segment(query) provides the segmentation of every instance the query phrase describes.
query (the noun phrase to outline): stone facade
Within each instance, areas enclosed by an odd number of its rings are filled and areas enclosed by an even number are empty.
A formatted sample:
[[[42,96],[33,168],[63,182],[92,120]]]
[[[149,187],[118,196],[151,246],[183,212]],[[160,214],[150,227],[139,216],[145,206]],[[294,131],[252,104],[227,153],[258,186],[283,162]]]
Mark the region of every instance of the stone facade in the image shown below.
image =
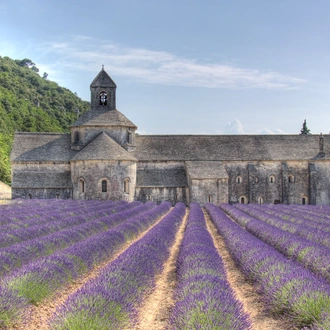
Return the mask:
[[[6,184],[2,182],[0,182],[0,200],[4,200],[11,199],[12,195],[11,197],[11,187]]]
[[[302,135],[136,135],[137,126],[116,109],[116,85],[107,73],[102,69],[90,86],[91,94],[91,110],[80,117],[70,128],[70,134],[44,133],[16,133],[11,157],[12,165],[12,198],[111,199],[113,200],[169,201],[173,204],[179,201],[186,203],[195,202],[202,204],[209,202],[216,204],[227,202],[234,203],[267,203],[304,204],[330,204],[330,136]]]

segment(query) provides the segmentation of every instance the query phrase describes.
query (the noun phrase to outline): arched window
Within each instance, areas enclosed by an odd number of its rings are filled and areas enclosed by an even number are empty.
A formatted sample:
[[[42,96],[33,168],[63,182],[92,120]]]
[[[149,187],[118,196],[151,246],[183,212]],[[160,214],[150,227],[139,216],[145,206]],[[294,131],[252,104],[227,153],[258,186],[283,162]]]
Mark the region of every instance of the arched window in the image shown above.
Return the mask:
[[[129,190],[130,187],[129,186],[130,181],[129,178],[126,178],[124,181],[124,193],[130,194],[129,193],[130,188]]]
[[[74,135],[74,143],[77,144],[78,144],[80,139],[79,132],[75,132]]]
[[[275,175],[270,175],[269,178],[269,182],[271,183],[275,183],[276,182],[276,178]]]
[[[246,204],[246,200],[245,196],[241,196],[239,200],[240,203],[242,204]]]
[[[294,183],[295,181],[295,177],[293,175],[289,175],[288,178],[289,183]]]
[[[307,203],[307,199],[308,198],[304,197],[302,199],[302,205],[306,205]]]
[[[260,196],[259,198],[258,196],[258,204],[260,204],[260,205],[264,203],[264,199]]]
[[[57,193],[55,197],[57,199],[59,199],[60,195]]]
[[[82,179],[80,179],[79,182],[79,191],[80,193],[84,193],[85,191],[85,181]]]
[[[102,188],[102,192],[107,192],[107,181],[106,180],[102,180],[102,184],[101,182]]]
[[[107,93],[105,91],[102,91],[101,93],[100,91],[99,98],[100,105],[107,105]]]
[[[32,199],[32,195],[30,194],[28,194],[28,199]]]
[[[236,179],[236,183],[241,183],[242,182],[242,178],[239,176],[237,176]]]

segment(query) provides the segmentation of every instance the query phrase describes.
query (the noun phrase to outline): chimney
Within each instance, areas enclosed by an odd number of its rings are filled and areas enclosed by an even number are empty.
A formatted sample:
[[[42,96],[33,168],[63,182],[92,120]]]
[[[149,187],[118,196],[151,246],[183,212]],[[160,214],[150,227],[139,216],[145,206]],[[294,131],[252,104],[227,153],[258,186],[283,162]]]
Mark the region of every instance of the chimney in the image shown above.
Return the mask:
[[[320,133],[319,142],[319,150],[320,154],[323,154],[324,156],[324,138],[322,134],[323,133]]]

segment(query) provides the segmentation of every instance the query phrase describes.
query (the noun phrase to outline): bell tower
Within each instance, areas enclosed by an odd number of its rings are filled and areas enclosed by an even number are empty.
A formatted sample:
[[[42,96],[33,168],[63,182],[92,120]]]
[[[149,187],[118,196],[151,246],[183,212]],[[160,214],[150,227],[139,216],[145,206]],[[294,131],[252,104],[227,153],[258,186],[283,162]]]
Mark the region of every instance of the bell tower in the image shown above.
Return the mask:
[[[97,109],[102,110],[116,110],[116,85],[109,75],[105,72],[103,64],[102,69],[93,81],[90,86],[91,94],[91,110]]]

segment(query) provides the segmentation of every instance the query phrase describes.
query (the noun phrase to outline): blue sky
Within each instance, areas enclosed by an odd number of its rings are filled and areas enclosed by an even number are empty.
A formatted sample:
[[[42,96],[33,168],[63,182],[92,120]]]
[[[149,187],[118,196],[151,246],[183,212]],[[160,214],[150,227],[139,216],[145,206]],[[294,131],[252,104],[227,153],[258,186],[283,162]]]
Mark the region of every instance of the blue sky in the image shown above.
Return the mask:
[[[0,0],[0,56],[8,56],[15,59],[30,58],[41,71],[49,74],[48,78],[77,93],[82,99],[89,100],[90,96],[89,85],[104,64],[106,70],[117,84],[117,108],[136,124],[141,132],[149,134],[186,134],[253,133],[299,133],[305,118],[312,133],[330,133],[330,1],[280,0],[275,1],[255,0],[217,0],[166,0],[162,1],[142,0],[91,1],[45,0]]]

